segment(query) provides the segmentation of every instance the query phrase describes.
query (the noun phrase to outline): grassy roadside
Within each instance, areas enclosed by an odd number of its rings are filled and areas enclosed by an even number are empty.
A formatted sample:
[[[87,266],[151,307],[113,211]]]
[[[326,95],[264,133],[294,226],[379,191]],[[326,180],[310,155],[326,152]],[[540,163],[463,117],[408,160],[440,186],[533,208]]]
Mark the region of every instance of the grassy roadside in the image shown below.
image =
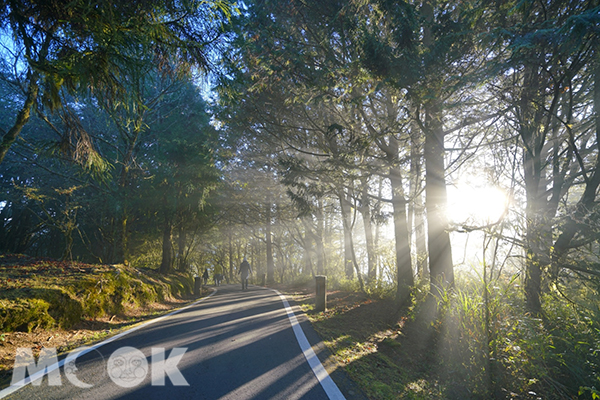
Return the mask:
[[[310,287],[279,289],[291,296],[306,314],[314,327],[332,353],[336,362],[370,399],[423,399],[444,398],[442,388],[437,380],[431,378],[430,369],[433,352],[427,345],[426,341],[413,341],[416,336],[407,334],[408,329],[416,329],[407,325],[407,309],[400,310],[392,300],[374,299],[362,293],[342,291],[328,291],[327,303],[328,309],[324,312],[314,312],[314,288]]]
[[[518,290],[507,287],[491,293],[488,316],[490,323],[486,329],[482,292],[475,286],[463,286],[440,301],[428,296],[425,290],[415,289],[413,301],[408,307],[398,308],[392,300],[373,297],[357,292],[337,290],[328,291],[328,309],[324,312],[314,312],[314,284],[302,287],[279,288],[300,306],[333,355],[336,362],[370,399],[531,399],[600,399],[598,388],[600,381],[600,323],[593,315],[557,299],[545,299],[546,316],[543,320],[525,314]]]
[[[0,388],[6,387],[10,382],[16,349],[20,347],[32,348],[35,356],[45,347],[55,348],[61,353],[98,341],[118,333],[144,321],[183,306],[193,300],[193,278],[184,274],[161,275],[149,270],[138,270],[122,265],[94,265],[78,263],[68,263],[45,259],[37,259],[20,255],[0,255]]]

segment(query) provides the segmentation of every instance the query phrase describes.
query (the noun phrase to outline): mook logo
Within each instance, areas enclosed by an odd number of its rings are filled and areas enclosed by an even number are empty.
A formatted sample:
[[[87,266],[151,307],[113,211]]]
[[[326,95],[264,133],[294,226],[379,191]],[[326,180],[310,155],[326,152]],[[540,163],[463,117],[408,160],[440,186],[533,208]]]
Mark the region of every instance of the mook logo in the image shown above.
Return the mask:
[[[106,363],[105,372],[112,381],[119,386],[126,388],[130,388],[140,385],[150,373],[152,386],[163,386],[167,383],[165,377],[168,376],[174,386],[190,386],[179,369],[178,364],[188,348],[173,348],[167,358],[165,358],[165,348],[151,348],[151,362],[141,351],[133,347],[122,347],[112,353]],[[92,347],[81,347],[69,353],[65,359],[59,362],[56,348],[42,348],[37,363],[31,348],[17,348],[11,386],[23,386],[30,382],[35,386],[40,386],[44,376],[48,376],[48,385],[53,386],[59,386],[63,384],[59,368],[63,367],[64,375],[71,384],[80,388],[92,388],[93,384],[81,380],[78,374],[83,375],[76,365],[77,358],[92,351],[96,351],[104,363],[104,357],[96,350]],[[94,380],[98,381],[98,374],[94,372]]]

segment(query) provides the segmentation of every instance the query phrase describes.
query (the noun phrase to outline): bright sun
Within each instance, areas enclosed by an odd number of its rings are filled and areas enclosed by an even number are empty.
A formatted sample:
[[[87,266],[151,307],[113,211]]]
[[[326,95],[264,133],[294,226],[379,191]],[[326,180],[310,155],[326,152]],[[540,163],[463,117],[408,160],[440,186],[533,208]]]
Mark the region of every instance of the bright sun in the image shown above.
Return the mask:
[[[498,221],[502,216],[508,206],[508,198],[504,191],[496,187],[485,184],[477,184],[460,182],[455,186],[448,186],[448,218],[453,222],[459,224],[470,224],[479,225],[491,223]]]

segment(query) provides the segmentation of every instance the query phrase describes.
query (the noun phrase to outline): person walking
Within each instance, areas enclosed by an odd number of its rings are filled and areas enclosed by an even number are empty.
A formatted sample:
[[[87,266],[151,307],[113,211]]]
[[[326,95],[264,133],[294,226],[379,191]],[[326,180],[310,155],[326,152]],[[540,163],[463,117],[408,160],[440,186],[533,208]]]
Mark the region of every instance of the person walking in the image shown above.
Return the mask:
[[[239,273],[240,274],[242,283],[242,291],[247,290],[248,286],[248,280],[249,276],[252,272],[250,265],[245,257],[244,258],[239,268],[238,274]]]
[[[203,274],[202,276],[204,281],[204,285],[207,285],[208,283],[209,276],[208,269],[205,269]]]
[[[217,273],[213,275],[214,283],[215,281],[215,286],[219,286],[223,279],[223,275],[219,273]]]
[[[220,283],[223,281],[224,277],[223,273],[223,269],[221,265],[217,264],[218,265],[215,265],[213,272],[213,277],[216,286],[220,286]]]

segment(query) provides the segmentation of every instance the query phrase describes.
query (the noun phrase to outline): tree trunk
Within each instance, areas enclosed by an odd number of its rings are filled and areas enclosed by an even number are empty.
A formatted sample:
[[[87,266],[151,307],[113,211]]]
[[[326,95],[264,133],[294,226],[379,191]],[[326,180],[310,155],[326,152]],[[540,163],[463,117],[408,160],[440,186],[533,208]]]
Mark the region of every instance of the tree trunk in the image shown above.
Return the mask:
[[[160,267],[160,272],[164,274],[171,272],[173,264],[173,257],[172,234],[172,222],[170,217],[166,216],[165,215],[165,219],[163,229],[162,259]]]
[[[371,218],[371,210],[368,191],[369,187],[368,179],[364,177],[362,184],[362,194],[360,211],[363,219],[363,224],[364,228],[368,263],[367,270],[367,275],[368,283],[371,284],[375,283],[377,274],[376,267],[376,257],[374,243],[373,230]]]
[[[540,209],[540,178],[541,168],[539,157],[533,157],[525,150],[524,171],[524,177],[527,201],[525,215],[526,213],[526,232],[525,236],[526,242],[525,279],[525,294],[527,307],[532,313],[538,315],[541,311],[541,302],[542,270],[544,265],[547,265],[550,245],[544,243],[549,240],[550,231],[547,226],[543,214]]]
[[[312,277],[314,278],[316,274],[315,274],[311,255],[310,246],[309,236],[308,233],[305,237],[306,246],[304,248],[303,257],[304,271],[310,271]]]
[[[124,206],[121,213],[119,216],[117,231],[118,237],[116,243],[116,252],[117,258],[114,262],[119,263],[126,264],[128,260],[128,236],[127,231],[128,219],[128,215],[127,211]]]
[[[428,260],[426,238],[426,234],[424,213],[424,209],[421,196],[416,197],[414,211],[415,215],[414,220],[416,254],[417,272],[421,279],[426,279],[429,277]]]
[[[2,138],[0,145],[0,164],[1,164],[13,143],[14,143],[24,127],[28,122],[30,118],[32,109],[37,99],[39,91],[39,87],[37,81],[39,78],[38,74],[33,72],[28,72],[29,85],[25,101],[21,109],[17,115],[15,122]]]
[[[186,271],[187,267],[186,250],[187,235],[182,222],[180,224],[178,230],[178,248],[177,267],[179,271]]]
[[[350,212],[351,203],[345,196],[344,190],[340,190],[338,193],[341,205],[342,216],[344,235],[344,239],[345,271],[347,280],[353,279],[354,271],[356,272],[361,291],[364,291],[364,284],[357,261],[355,255],[352,233],[352,228]]]
[[[424,151],[426,188],[425,186],[427,220],[428,246],[430,279],[432,288],[437,286],[440,291],[442,286],[454,286],[454,274],[449,229],[446,213],[447,205],[447,192],[445,179],[444,150],[444,137],[441,105],[435,87],[429,94],[430,99],[425,103],[425,136]],[[434,21],[434,12],[431,0],[423,1],[422,11],[424,19],[423,34],[423,43],[428,48],[433,48],[433,33],[431,27]]]
[[[415,259],[417,275],[422,279],[428,278],[427,257],[424,210],[421,192],[422,188],[421,184],[422,172],[421,166],[422,162],[421,150],[415,128],[412,135],[411,152],[411,172],[410,197],[413,199],[409,210],[410,223],[407,225],[414,233],[416,250]]]
[[[454,274],[449,229],[446,213],[447,203],[447,192],[445,179],[444,150],[444,136],[440,109],[438,101],[434,99],[426,106],[426,126],[424,152],[426,171],[426,199],[427,223],[430,278],[432,285],[454,286]]]
[[[266,251],[267,273],[267,283],[271,284],[275,282],[274,269],[275,271],[274,264],[273,252],[272,237],[272,208],[272,203],[269,198],[266,209]]]
[[[395,246],[397,274],[397,284],[396,299],[399,304],[404,303],[409,297],[411,288],[414,284],[413,268],[412,267],[410,245],[407,221],[407,213],[406,209],[407,203],[403,193],[402,177],[400,167],[396,166],[390,168],[390,180],[392,191],[393,219],[394,226]]]
[[[344,240],[344,269],[346,278],[350,280],[354,278],[354,262],[353,264],[354,256],[352,246],[351,216],[350,210],[351,204],[346,198],[345,192],[341,189],[338,193],[342,217]]]
[[[317,275],[323,275],[325,272],[325,249],[323,241],[324,231],[324,226],[325,224],[323,212],[323,204],[322,200],[318,200],[318,205],[319,209],[316,213],[316,230],[315,234],[316,250],[316,263]]]
[[[14,203],[6,203],[4,210],[8,210],[10,204],[10,213],[6,213],[9,221],[5,224],[8,228],[4,240],[4,245],[2,246],[6,252],[19,253],[24,253],[29,249],[35,231],[34,226],[36,225],[32,220],[34,215],[28,201],[22,207]]]
[[[111,240],[109,245],[110,247],[110,257],[109,259],[111,263],[121,264],[125,264],[127,260],[127,255],[128,237],[127,233],[128,215],[123,202],[119,201],[115,211],[115,217],[111,219]]]
[[[234,272],[233,251],[232,236],[232,232],[230,231],[228,235],[228,239],[229,261],[229,272],[230,282],[234,281],[233,280]]]
[[[524,144],[523,157],[523,169],[526,198],[525,216],[526,220],[525,245],[526,246],[525,277],[524,288],[527,308],[535,315],[541,313],[541,291],[543,266],[549,262],[549,257],[551,234],[551,228],[547,226],[544,209],[546,205],[544,178],[544,162],[542,158],[543,141],[540,129],[543,110],[539,109],[536,104],[539,100],[540,82],[536,67],[530,64],[525,66],[523,88],[519,102],[519,133]]]
[[[377,276],[378,278],[377,283],[378,287],[381,285],[383,276],[383,264],[381,261],[381,257],[379,249],[379,243],[381,227],[380,224],[376,224],[375,229],[375,233],[374,244],[376,252]],[[378,199],[382,199],[383,185],[384,180],[380,179],[379,183],[378,192]]]

